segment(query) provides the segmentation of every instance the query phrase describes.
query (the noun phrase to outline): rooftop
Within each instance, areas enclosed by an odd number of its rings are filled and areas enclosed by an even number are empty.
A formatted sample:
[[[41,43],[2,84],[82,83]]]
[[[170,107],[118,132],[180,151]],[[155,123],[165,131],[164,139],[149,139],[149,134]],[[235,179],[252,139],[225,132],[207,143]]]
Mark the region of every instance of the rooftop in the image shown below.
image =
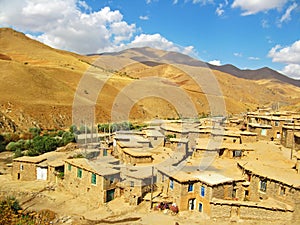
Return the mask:
[[[275,163],[275,165],[273,166],[264,164],[263,162],[256,160],[258,161],[242,161],[238,162],[238,166],[248,171],[261,177],[267,178],[275,181],[283,183],[287,185],[295,187],[300,189],[300,174],[297,173],[295,169],[289,168],[278,168]]]

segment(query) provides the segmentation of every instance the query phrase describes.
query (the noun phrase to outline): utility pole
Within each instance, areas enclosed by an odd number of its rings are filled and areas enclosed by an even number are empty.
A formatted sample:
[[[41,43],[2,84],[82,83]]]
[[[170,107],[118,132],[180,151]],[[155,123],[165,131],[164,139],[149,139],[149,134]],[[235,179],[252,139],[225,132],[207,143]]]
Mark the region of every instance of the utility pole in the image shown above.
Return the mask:
[[[154,176],[154,166],[152,166],[152,170],[151,183],[151,189],[150,204],[150,209],[154,208],[153,207],[153,190]]]
[[[290,159],[292,160],[294,148],[294,142],[295,136],[294,138],[295,126],[295,120],[293,120],[293,126],[292,135],[292,139],[291,154]]]

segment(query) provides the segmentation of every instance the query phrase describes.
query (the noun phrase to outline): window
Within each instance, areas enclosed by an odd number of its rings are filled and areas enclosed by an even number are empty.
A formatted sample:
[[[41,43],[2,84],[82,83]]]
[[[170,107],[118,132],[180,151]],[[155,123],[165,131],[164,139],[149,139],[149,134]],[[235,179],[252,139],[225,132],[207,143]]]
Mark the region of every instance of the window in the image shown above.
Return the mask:
[[[103,149],[103,156],[107,156],[107,149]]]
[[[72,167],[72,165],[70,164],[68,164],[68,171],[71,171]]]
[[[77,170],[77,176],[78,178],[82,178],[82,170],[83,169],[79,168]]]
[[[259,183],[260,186],[259,187],[260,189],[259,190],[263,192],[266,192],[267,186],[267,182],[264,178],[264,180],[260,180],[260,185]]]
[[[267,130],[265,129],[261,129],[261,134],[262,136],[266,136],[267,134]]]
[[[232,198],[236,198],[237,194],[237,190],[234,188],[232,191]]]
[[[96,184],[96,174],[92,173],[91,178],[91,182],[92,184]]]
[[[281,186],[280,189],[280,195],[283,196],[284,196],[286,192],[286,188]]]
[[[203,212],[203,205],[204,204],[200,203],[199,202],[198,207],[199,212]]]
[[[240,150],[234,150],[233,153],[233,157],[241,157],[242,155],[242,151]]]
[[[279,122],[277,121],[275,121],[275,126],[278,127],[279,126]]]
[[[173,191],[174,187],[174,180],[170,180],[170,189],[172,189]]]
[[[154,137],[154,140],[157,140],[157,137]]]
[[[203,198],[205,195],[205,187],[203,186],[201,186],[200,190],[200,194]]]
[[[188,192],[192,192],[193,190],[193,184],[189,184],[188,187]]]
[[[23,171],[24,169],[23,164],[20,164],[20,170]]]
[[[134,187],[134,181],[130,181],[130,187]]]

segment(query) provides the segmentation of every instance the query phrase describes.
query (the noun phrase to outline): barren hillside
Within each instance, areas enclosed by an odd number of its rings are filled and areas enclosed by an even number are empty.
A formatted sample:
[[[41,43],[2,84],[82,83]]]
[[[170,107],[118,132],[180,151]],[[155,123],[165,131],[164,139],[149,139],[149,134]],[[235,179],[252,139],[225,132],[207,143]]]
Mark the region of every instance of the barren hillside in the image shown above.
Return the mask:
[[[178,53],[168,52],[148,48],[132,49],[126,50],[119,53],[84,56],[51,48],[9,28],[0,28],[0,87],[1,91],[0,100],[0,131],[26,130],[30,127],[37,126],[44,128],[68,128],[72,123],[72,107],[77,91],[83,94],[78,96],[93,105],[90,95],[95,97],[96,115],[95,122],[106,122],[112,119],[126,119],[139,120],[155,118],[171,118],[178,117],[180,113],[176,107],[176,102],[190,100],[199,114],[211,112],[208,102],[209,94],[204,89],[209,87],[210,79],[215,78],[219,83],[221,92],[226,104],[227,113],[237,113],[257,108],[257,106],[277,104],[299,110],[296,105],[300,99],[300,88],[294,85],[270,79],[251,80],[239,78],[223,72],[209,69],[204,63]],[[192,67],[203,83],[199,85],[182,67]],[[80,89],[83,76],[93,77],[83,90]],[[124,111],[127,115],[121,115]],[[190,106],[186,105],[188,111]]]

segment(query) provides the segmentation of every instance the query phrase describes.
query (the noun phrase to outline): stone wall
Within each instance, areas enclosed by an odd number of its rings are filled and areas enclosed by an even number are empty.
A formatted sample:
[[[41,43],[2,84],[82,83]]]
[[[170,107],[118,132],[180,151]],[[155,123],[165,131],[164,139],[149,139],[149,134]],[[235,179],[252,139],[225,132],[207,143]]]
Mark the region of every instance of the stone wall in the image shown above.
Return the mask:
[[[12,172],[12,176],[13,180],[30,181],[36,180],[37,177],[36,172],[36,165],[35,163],[23,162],[13,161]]]
[[[71,168],[69,168],[69,164],[67,162],[65,165],[64,181],[64,185],[67,190],[76,195],[88,199],[92,199],[91,204],[95,205],[96,206],[105,202],[106,202],[106,193],[103,186],[104,186],[104,179],[102,176],[96,175],[96,184],[91,184],[91,179],[92,173],[86,170],[82,169],[82,176],[81,178],[77,177],[77,172],[78,168],[75,166],[71,165]]]
[[[251,204],[248,202],[244,204],[241,202],[237,202],[236,204],[228,203],[228,204],[212,202],[211,205],[211,218],[225,219],[231,218],[234,219],[257,220],[267,221],[291,221],[293,218],[293,211],[289,210],[284,210],[274,209],[271,207],[258,206],[254,204],[256,203]]]

